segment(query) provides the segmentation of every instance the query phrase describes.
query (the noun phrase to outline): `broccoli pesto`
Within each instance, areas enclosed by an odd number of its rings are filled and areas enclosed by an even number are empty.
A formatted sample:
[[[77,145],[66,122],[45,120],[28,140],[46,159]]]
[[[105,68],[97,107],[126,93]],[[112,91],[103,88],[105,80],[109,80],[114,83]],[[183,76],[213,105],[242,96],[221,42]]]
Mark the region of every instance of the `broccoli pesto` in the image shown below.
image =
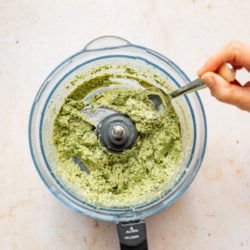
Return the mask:
[[[82,198],[89,203],[101,207],[127,207],[143,202],[146,196],[153,192],[157,191],[173,174],[182,157],[181,148],[181,134],[179,120],[174,108],[170,105],[161,116],[156,119],[156,111],[154,105],[144,93],[142,89],[124,88],[111,88],[94,95],[94,97],[84,101],[84,97],[99,87],[104,87],[113,84],[107,75],[101,77],[97,77],[84,82],[73,90],[66,98],[57,115],[54,123],[53,132],[53,140],[59,165],[54,168],[56,172],[70,187],[74,187],[74,191]],[[104,147],[98,138],[95,131],[95,127],[89,122],[81,111],[85,106],[101,107],[105,107],[116,111],[128,115],[135,124],[138,134],[137,140],[132,148],[124,150],[122,153],[114,153]],[[86,165],[90,172],[89,174],[82,170],[72,159],[73,155],[77,157]],[[149,86],[149,83],[140,80],[141,86]]]

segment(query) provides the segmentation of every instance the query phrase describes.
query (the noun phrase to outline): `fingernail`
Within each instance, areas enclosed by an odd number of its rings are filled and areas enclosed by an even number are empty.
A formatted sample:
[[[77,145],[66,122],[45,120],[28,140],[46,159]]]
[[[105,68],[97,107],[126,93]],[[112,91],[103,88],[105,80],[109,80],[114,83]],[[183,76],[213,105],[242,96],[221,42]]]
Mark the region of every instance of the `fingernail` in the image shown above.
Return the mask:
[[[202,68],[197,71],[197,75],[200,76],[202,75]]]
[[[204,73],[204,66],[203,66],[198,70],[197,75],[200,76]]]

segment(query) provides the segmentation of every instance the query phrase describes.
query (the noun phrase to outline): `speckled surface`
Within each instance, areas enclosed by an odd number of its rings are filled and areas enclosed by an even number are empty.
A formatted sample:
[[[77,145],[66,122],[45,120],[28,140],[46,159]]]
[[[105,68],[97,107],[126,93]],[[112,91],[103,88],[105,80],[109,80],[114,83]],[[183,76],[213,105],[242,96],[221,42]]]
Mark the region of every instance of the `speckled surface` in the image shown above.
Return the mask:
[[[91,219],[76,213],[65,206],[52,195],[40,179],[35,169],[30,155],[28,143],[28,124],[29,114],[34,97],[44,79],[56,65],[69,56],[82,48],[89,41],[99,36],[108,34],[121,36],[136,44],[144,45],[165,55],[174,61],[191,78],[195,78],[198,69],[208,57],[229,40],[235,39],[250,42],[249,20],[250,4],[249,0],[215,1],[184,0],[172,1],[159,0],[95,1],[72,1],[68,0],[54,1],[44,1],[12,0],[0,2],[0,113],[1,117],[0,136],[0,248],[5,250],[18,249],[55,250],[82,249],[113,250],[118,249],[118,241],[115,224]],[[149,248],[154,250],[173,249],[183,250],[210,249],[221,250],[250,249],[250,143],[249,139],[250,115],[233,107],[219,103],[210,95],[208,90],[202,90],[200,94],[206,110],[208,129],[207,151],[200,171],[192,185],[184,195],[170,207],[147,220]]]

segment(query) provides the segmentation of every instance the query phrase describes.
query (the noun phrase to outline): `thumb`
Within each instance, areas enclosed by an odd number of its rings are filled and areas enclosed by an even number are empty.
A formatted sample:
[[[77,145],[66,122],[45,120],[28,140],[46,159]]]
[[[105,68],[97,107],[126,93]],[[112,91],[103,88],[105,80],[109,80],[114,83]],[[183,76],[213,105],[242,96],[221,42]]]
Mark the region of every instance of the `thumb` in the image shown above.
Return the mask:
[[[211,94],[219,100],[224,102],[228,102],[231,96],[230,92],[231,90],[231,84],[229,83],[225,80],[219,75],[215,73],[211,72],[208,72],[203,75],[202,75],[201,79],[205,82],[208,87],[210,88]]]
[[[210,89],[212,95],[220,101],[237,106],[242,109],[250,111],[250,87],[245,87],[237,86],[228,82],[219,75],[215,73],[211,72],[207,72],[201,76],[201,78],[207,85]]]

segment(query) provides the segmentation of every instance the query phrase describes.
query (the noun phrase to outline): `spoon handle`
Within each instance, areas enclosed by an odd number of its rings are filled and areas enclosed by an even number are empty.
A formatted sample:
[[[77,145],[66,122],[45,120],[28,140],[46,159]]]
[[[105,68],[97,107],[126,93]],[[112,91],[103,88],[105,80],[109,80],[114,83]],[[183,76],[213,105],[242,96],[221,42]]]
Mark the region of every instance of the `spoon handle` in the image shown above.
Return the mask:
[[[171,98],[175,98],[181,95],[190,93],[196,91],[197,91],[206,87],[208,86],[203,82],[201,78],[198,78],[188,84],[170,93]]]
[[[181,95],[190,93],[204,88],[208,86],[200,79],[202,78],[198,78],[188,84],[170,93],[171,98],[175,98]],[[236,72],[232,65],[228,63],[223,63],[216,72],[222,77],[229,82],[233,82],[234,81]]]

